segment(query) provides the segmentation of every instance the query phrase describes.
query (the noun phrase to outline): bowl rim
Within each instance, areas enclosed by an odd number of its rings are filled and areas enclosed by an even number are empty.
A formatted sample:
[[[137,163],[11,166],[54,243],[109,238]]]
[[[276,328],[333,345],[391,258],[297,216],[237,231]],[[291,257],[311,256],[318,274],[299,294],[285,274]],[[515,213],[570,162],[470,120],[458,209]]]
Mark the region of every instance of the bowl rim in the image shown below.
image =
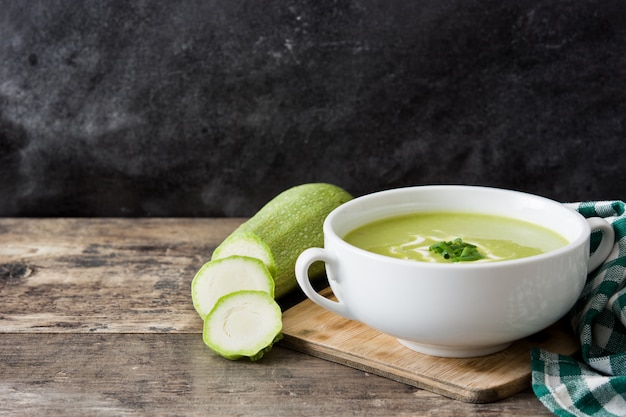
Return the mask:
[[[589,241],[591,230],[585,218],[581,214],[559,202],[542,196],[521,191],[490,186],[460,185],[449,184],[451,185],[421,185],[393,188],[362,195],[351,200],[334,209],[325,219],[323,224],[324,240],[331,239],[342,248],[355,252],[360,255],[370,257],[375,260],[379,260],[400,265],[414,265],[420,268],[449,269],[459,270],[464,268],[479,269],[486,268],[490,269],[537,262],[560,256],[564,253],[572,251]],[[407,259],[396,258],[368,251],[346,242],[334,229],[333,224],[342,214],[372,199],[377,199],[396,194],[406,194],[424,191],[440,191],[455,191],[470,192],[475,191],[514,195],[535,200],[562,210],[578,222],[581,226],[580,231],[574,239],[569,240],[568,244],[553,250],[536,255],[522,258],[490,262],[461,262],[455,263],[423,262]],[[396,213],[368,220],[351,228],[346,233],[370,222],[392,217],[405,212]],[[514,216],[509,216],[514,219],[520,219]],[[379,207],[386,207],[382,203]],[[561,234],[553,229],[549,229],[555,232]],[[463,210],[454,210],[458,212]]]

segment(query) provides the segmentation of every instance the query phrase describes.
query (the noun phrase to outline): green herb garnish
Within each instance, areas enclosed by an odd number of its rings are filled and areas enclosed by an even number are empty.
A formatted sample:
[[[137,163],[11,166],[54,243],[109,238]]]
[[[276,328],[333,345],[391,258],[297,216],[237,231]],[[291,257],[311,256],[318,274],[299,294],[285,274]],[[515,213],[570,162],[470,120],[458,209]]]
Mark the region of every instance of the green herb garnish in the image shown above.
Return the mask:
[[[429,250],[440,254],[446,259],[450,260],[451,262],[472,261],[478,260],[485,257],[480,253],[475,245],[469,243],[463,242],[461,238],[457,238],[452,241],[444,241],[433,244],[429,246]]]

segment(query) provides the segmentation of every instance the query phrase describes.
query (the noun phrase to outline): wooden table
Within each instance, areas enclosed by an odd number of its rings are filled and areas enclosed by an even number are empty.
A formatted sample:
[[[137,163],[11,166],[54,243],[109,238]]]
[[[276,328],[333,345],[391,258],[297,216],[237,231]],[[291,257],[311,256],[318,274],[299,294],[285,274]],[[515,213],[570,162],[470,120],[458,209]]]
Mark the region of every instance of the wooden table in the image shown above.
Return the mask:
[[[212,249],[244,219],[0,219],[0,415],[23,416],[333,416],[552,416],[529,389],[497,403],[473,404],[457,401],[394,381],[277,346],[259,362],[229,361],[214,355],[201,341],[201,322],[193,308],[190,296],[190,282],[198,268],[209,259]],[[280,302],[286,307],[302,299],[300,293]]]

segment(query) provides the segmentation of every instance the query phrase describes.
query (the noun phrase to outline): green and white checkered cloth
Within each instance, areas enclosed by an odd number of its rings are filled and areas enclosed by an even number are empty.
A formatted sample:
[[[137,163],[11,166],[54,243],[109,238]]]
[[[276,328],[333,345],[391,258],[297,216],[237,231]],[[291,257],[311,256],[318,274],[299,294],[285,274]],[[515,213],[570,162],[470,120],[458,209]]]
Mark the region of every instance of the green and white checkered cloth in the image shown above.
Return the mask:
[[[626,416],[626,219],[624,203],[620,201],[600,201],[566,204],[587,217],[602,217],[611,223],[615,231],[615,246],[606,261],[598,268],[588,275],[586,284],[576,304],[569,313],[571,323],[581,342],[580,357],[574,358],[549,352],[536,348],[532,350],[532,387],[539,400],[557,416]],[[591,252],[596,249],[600,239],[599,232],[593,232],[591,238]]]

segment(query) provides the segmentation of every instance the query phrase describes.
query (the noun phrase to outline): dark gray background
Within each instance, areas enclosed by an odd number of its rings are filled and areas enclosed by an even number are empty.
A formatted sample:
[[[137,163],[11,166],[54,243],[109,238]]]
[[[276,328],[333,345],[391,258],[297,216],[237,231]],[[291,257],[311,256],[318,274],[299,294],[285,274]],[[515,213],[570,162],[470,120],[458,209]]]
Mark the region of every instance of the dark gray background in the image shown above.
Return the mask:
[[[382,0],[319,1],[315,0],[57,1],[0,1],[0,216],[248,216],[281,190],[303,182],[323,181],[338,184],[355,195],[398,186],[441,183],[483,184],[523,190],[564,201],[626,198],[626,186],[622,176],[626,103],[626,3],[622,1]]]

